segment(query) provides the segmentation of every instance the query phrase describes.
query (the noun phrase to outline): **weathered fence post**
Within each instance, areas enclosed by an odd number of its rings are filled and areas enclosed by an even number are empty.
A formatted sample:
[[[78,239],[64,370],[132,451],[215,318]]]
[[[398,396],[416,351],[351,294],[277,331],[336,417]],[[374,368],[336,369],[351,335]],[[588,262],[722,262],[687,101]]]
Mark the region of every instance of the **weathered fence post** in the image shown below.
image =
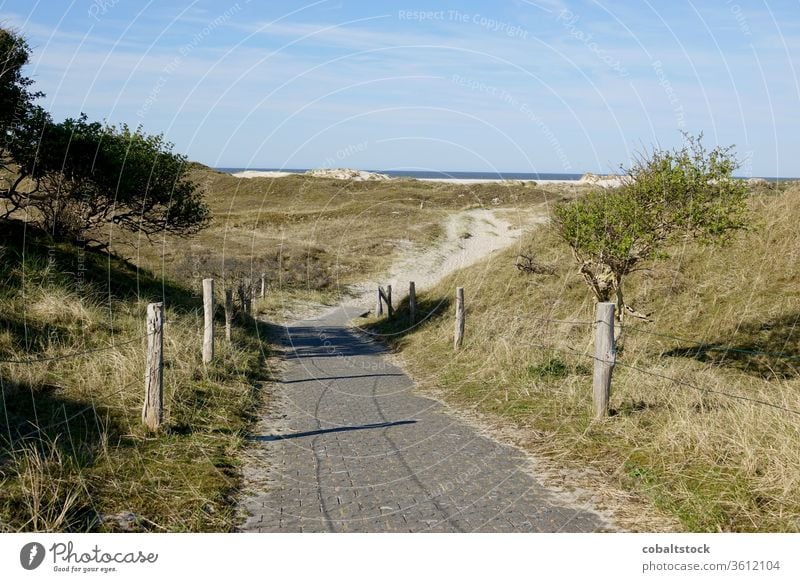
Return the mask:
[[[266,274],[262,272],[260,279],[260,298],[264,300],[266,293]]]
[[[243,281],[240,280],[237,285],[237,289],[236,289],[238,297],[239,297],[239,301],[241,305],[242,312],[244,312],[245,307],[245,303],[244,286]]]
[[[233,290],[228,287],[225,291],[225,327],[226,339],[229,343],[231,340],[232,327],[233,313]]]
[[[459,286],[456,290],[456,319],[455,323],[454,346],[456,350],[462,346],[465,327],[464,288]]]
[[[214,278],[205,278],[203,282],[204,325],[202,356],[203,363],[209,363],[213,360],[214,354]]]
[[[383,293],[382,288],[378,285],[377,296],[376,311],[376,315],[379,316],[383,315],[383,304],[382,299]]]
[[[253,289],[252,280],[249,278],[245,280],[245,304],[244,308],[246,316],[250,316],[252,312],[252,303]]]
[[[248,316],[250,315],[251,291],[250,281],[247,279],[240,281],[237,289],[240,300],[242,307],[242,311],[243,315]]]
[[[614,336],[614,326],[615,304],[609,302],[597,303],[596,316],[595,359],[593,381],[593,398],[595,418],[604,418],[607,414],[611,388],[612,371],[615,365],[616,355]]]
[[[409,307],[409,316],[410,324],[413,326],[416,320],[416,303],[415,282],[411,281],[409,284],[409,297],[408,301]]]
[[[393,313],[392,296],[392,285],[387,285],[386,293],[386,297],[387,309],[388,317],[392,317]]]
[[[147,321],[146,325],[147,339],[146,365],[145,376],[145,395],[142,413],[142,421],[150,430],[157,431],[163,420],[163,340],[164,308],[163,303],[152,303],[147,305]]]

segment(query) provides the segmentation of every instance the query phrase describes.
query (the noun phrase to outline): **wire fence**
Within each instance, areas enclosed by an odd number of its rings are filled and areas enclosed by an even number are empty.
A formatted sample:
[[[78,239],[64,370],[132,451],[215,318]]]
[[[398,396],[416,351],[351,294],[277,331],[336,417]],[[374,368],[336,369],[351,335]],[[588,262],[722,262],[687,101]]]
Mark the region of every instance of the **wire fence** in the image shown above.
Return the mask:
[[[634,370],[643,374],[666,380],[674,383],[680,386],[690,388],[698,391],[767,406],[794,414],[800,415],[800,410],[793,409],[762,400],[753,398],[739,394],[735,394],[700,386],[681,378],[677,378],[650,370],[621,361],[617,359],[614,365]],[[548,350],[575,356],[585,357],[591,360],[603,362],[603,360],[585,351],[581,352],[546,344],[540,343],[534,345],[544,350]]]
[[[147,331],[140,335],[121,341],[113,341],[108,345],[58,355],[26,358],[0,358],[0,365],[28,365],[45,364],[76,359],[106,352],[139,342],[153,335],[161,338],[155,342],[148,342],[145,358],[147,372],[143,380],[139,379],[121,386],[114,393],[102,395],[106,399],[124,392],[139,382],[144,383],[146,408],[150,414],[146,420],[143,415],[143,421],[151,430],[155,430],[163,421],[163,379],[164,363],[162,342],[165,326],[169,321],[165,316],[162,302],[149,304],[147,312]],[[203,337],[203,363],[208,365],[213,359],[214,327],[214,313],[213,278],[207,289],[204,280],[204,324],[197,326]],[[250,318],[250,304],[253,292],[252,285],[241,283],[238,287],[242,304],[240,313]],[[95,407],[94,400],[92,405],[76,412],[55,424],[35,429],[36,431],[47,430],[65,424]],[[226,327],[232,322],[234,313],[232,301],[225,301]],[[226,288],[226,296],[232,296],[233,288]],[[231,341],[229,330],[227,330],[227,342]],[[195,314],[199,322],[200,313],[197,309]]]
[[[633,365],[616,358],[613,364],[636,371],[640,373],[671,382],[677,386],[691,389],[701,392],[768,407],[795,415],[800,416],[800,410],[794,409],[761,399],[702,386],[682,378],[678,378]],[[791,360],[800,360],[800,356],[796,355],[738,348],[717,343],[715,344],[658,332],[640,326],[618,325],[621,337],[626,333],[640,333],[669,339],[674,341],[692,344],[699,347],[699,351],[714,351],[740,353],[756,356],[761,356]],[[549,317],[543,317],[526,314],[515,314],[514,320],[535,321],[539,323],[591,328],[602,322],[597,320],[556,319]],[[533,343],[532,345],[539,348],[568,354],[587,357],[596,362],[608,363],[585,351],[571,350],[541,343]],[[417,325],[431,317],[436,309],[421,318]]]
[[[751,350],[725,345],[721,345],[718,343],[691,339],[655,331],[639,326],[622,325],[618,327],[622,333],[629,332],[645,334],[691,344],[698,346],[708,351],[720,351],[740,353],[795,360],[800,361],[800,355],[755,350]],[[593,326],[600,322],[597,321],[552,319],[554,318],[541,317],[526,315],[519,315],[515,318],[550,323],[577,326]],[[800,328],[800,318],[798,318],[798,328]]]
[[[800,361],[800,355],[745,349],[683,337],[647,329],[641,326],[624,325],[619,328],[621,334],[630,333],[639,333],[694,345],[698,347],[698,351],[710,351],[740,353],[749,355]],[[652,371],[617,359],[614,364],[647,375],[671,382],[678,386],[750,403],[766,406],[800,416],[800,411],[760,399],[701,386],[683,379]],[[119,348],[142,340],[150,334],[146,333],[122,342],[115,342],[111,345],[68,354],[40,358],[18,359],[0,359],[0,364],[10,364],[27,365],[78,358]],[[535,321],[547,324],[564,325],[589,328],[596,325],[599,321],[560,319],[527,315],[519,315],[514,318]],[[543,349],[581,356],[600,361],[593,354],[542,344],[532,344]],[[126,385],[120,389],[118,393],[126,389],[131,385]]]
[[[769,352],[757,350],[751,350],[690,339],[645,329],[639,326],[622,326],[623,331],[631,331],[635,333],[641,333],[696,345],[703,351],[714,351],[739,353],[757,356],[763,356],[775,358],[800,361],[800,355],[781,353]]]
[[[34,364],[46,362],[51,362],[76,358],[111,350],[140,341],[148,336],[148,333],[145,333],[140,336],[121,342],[116,342],[112,345],[95,348],[79,352],[49,357],[25,359],[0,359],[0,364]]]
[[[695,339],[685,338],[673,335],[646,329],[639,326],[634,326],[624,325],[619,327],[621,333],[625,333],[629,332],[646,334],[685,343],[690,343],[699,347],[703,351],[713,351],[739,353],[758,356],[800,361],[800,355],[772,352],[757,350],[751,350],[720,344],[715,342],[701,341]],[[516,319],[523,319],[558,324],[587,327],[596,325],[599,321],[573,320],[564,320],[524,315],[520,315]],[[798,327],[800,327],[800,317],[798,320]]]
[[[30,434],[21,436],[23,438],[54,429],[66,424],[92,410],[96,410],[96,405],[93,401],[91,404],[75,412],[61,420],[44,426],[33,425]],[[118,388],[112,393],[101,395],[106,399],[110,399],[117,396],[134,386],[141,383],[141,379],[136,379]]]
[[[615,365],[633,370],[646,375],[671,382],[678,386],[706,393],[765,406],[795,415],[800,416],[800,410],[787,407],[760,399],[740,394],[731,393],[702,386],[682,378],[678,378],[643,368],[618,359],[614,361]],[[637,332],[671,339],[677,341],[703,346],[708,345],[704,342],[648,330],[640,327],[621,326],[622,332]],[[562,348],[542,343],[533,345],[545,350],[550,350],[571,355],[586,357],[594,361],[603,361],[585,350],[581,351]],[[777,354],[754,350],[744,350],[727,346],[714,345],[715,350],[747,353],[753,355],[761,355],[771,357],[780,357],[792,359],[800,359],[800,357],[786,354]],[[595,326],[599,321],[562,320],[547,318],[522,316],[525,318],[549,323],[578,326]]]

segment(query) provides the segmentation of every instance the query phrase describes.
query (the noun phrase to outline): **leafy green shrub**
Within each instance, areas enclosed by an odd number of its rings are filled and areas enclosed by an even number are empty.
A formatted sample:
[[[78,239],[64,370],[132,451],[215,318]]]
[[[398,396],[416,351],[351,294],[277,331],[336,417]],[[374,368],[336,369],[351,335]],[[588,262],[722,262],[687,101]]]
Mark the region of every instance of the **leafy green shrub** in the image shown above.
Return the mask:
[[[554,212],[554,223],[557,233],[570,247],[588,286],[598,301],[617,300],[617,316],[621,319],[625,310],[635,314],[634,310],[626,305],[623,294],[623,278],[641,267],[642,262],[666,257],[666,246],[681,238],[692,238],[705,242],[726,242],[734,232],[747,225],[746,206],[747,188],[745,182],[732,177],[738,165],[731,148],[717,147],[708,152],[702,145],[702,137],[685,136],[686,142],[682,148],[670,151],[657,150],[639,155],[630,169],[626,170],[624,184],[616,189],[595,191],[570,203],[556,205]]]
[[[132,129],[125,125],[117,127],[89,121],[85,115],[58,123],[34,101],[43,94],[28,91],[33,81],[20,73],[29,60],[29,48],[22,37],[0,27],[0,132],[3,142],[0,152],[0,216],[4,218],[20,216],[59,238],[94,242],[99,246],[108,246],[92,237],[99,227],[112,223],[123,229],[148,235],[164,231],[182,235],[195,233],[208,224],[209,210],[199,189],[188,177],[189,166],[186,157],[172,152],[172,146],[159,135],[146,135],[140,128]]]

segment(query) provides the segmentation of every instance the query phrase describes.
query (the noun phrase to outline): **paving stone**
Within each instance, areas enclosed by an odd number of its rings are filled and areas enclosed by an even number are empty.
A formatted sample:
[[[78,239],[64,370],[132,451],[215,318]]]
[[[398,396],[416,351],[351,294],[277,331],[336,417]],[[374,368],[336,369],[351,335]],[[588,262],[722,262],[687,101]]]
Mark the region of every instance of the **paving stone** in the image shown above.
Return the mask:
[[[290,349],[282,381],[274,386],[270,412],[261,419],[246,456],[246,473],[262,486],[245,488],[240,505],[248,517],[240,530],[255,532],[495,531],[499,532],[594,531],[609,529],[601,516],[584,508],[576,507],[542,486],[526,469],[526,460],[520,452],[481,435],[475,428],[449,415],[441,404],[415,393],[412,381],[386,358],[384,349],[346,326],[353,313],[342,307],[317,320],[302,322],[286,328],[286,344]]]

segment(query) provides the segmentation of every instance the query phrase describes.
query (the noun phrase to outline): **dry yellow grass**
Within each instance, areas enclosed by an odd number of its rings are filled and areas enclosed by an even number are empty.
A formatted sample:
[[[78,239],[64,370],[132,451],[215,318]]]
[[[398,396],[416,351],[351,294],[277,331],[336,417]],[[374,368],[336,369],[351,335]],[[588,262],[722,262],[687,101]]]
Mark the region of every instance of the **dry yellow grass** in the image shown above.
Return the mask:
[[[187,290],[115,260],[53,242],[30,231],[24,239],[18,225],[8,224],[9,232],[0,242],[3,259],[0,270],[3,282],[0,301],[0,531],[226,531],[234,526],[232,496],[238,481],[236,455],[257,397],[255,387],[263,375],[264,329],[257,329],[254,321],[236,328],[233,345],[219,341],[214,365],[200,364],[202,325],[198,317],[200,302]],[[140,420],[143,392],[144,348],[144,315],[147,302],[164,299],[166,305],[165,354],[165,425],[159,434],[148,434]]]
[[[514,218],[516,209],[575,195],[576,189],[546,191],[532,187],[435,185],[410,181],[362,183],[292,177],[276,180],[241,180],[198,167],[196,178],[208,190],[215,215],[211,228],[196,238],[148,242],[130,238],[118,240],[113,249],[156,271],[156,276],[90,253],[86,273],[76,276],[77,250],[39,240],[22,263],[12,236],[4,246],[0,359],[56,358],[83,349],[114,347],[79,358],[26,364],[0,363],[6,425],[0,433],[0,528],[4,530],[106,530],[201,531],[230,529],[232,523],[231,496],[237,481],[235,457],[253,402],[269,325],[237,327],[235,346],[219,345],[219,362],[210,368],[200,365],[199,282],[206,275],[234,279],[267,271],[270,283],[267,299],[255,302],[255,312],[274,321],[311,303],[332,302],[352,284],[385,269],[407,243],[434,244],[448,212],[489,204]],[[433,316],[412,331],[405,329],[403,305],[395,321],[378,323],[424,387],[454,404],[511,423],[529,435],[525,445],[564,466],[596,469],[609,481],[645,497],[676,517],[686,530],[795,531],[800,527],[798,416],[781,409],[800,410],[800,342],[794,326],[800,317],[800,293],[796,274],[800,243],[794,227],[800,218],[797,188],[785,192],[761,191],[752,198],[756,227],[725,250],[685,245],[672,250],[672,258],[632,278],[627,296],[639,311],[653,312],[653,324],[630,323],[614,379],[613,416],[599,424],[590,418],[592,326],[540,320],[591,322],[594,306],[566,248],[546,228],[529,235],[523,244],[539,262],[555,267],[552,275],[522,275],[510,251],[454,274],[432,289],[418,289],[420,310]],[[167,430],[155,439],[140,427],[143,315],[146,302],[164,296],[167,302]],[[451,298],[458,285],[466,287],[468,312],[465,348],[453,357]]]
[[[255,384],[265,373],[263,359],[271,326],[250,321],[236,329],[233,346],[220,342],[214,366],[200,365],[201,318],[200,279],[210,276],[224,279],[217,289],[234,285],[240,277],[269,273],[268,297],[255,302],[255,313],[273,320],[301,313],[308,303],[326,303],[347,292],[348,285],[386,267],[396,254],[398,240],[422,243],[436,240],[447,212],[497,200],[499,205],[534,203],[552,195],[535,188],[496,186],[463,187],[410,181],[363,183],[293,177],[277,180],[241,180],[197,166],[194,177],[207,191],[214,218],[210,228],[197,237],[147,240],[112,230],[111,249],[132,264],[55,242],[15,222],[5,223],[1,239],[0,342],[0,381],[0,530],[73,531],[225,531],[234,524],[232,496],[238,481],[236,458],[256,397]],[[144,312],[147,301],[166,301],[165,373],[167,425],[159,435],[146,434],[139,420],[142,398]]]
[[[795,227],[800,219],[800,188],[782,192],[765,191],[753,194],[754,228],[725,249],[687,245],[672,249],[671,259],[654,264],[652,270],[632,277],[627,296],[638,310],[653,313],[653,323],[629,321],[613,383],[612,416],[601,423],[591,419],[592,325],[549,322],[540,320],[592,322],[594,305],[566,247],[547,229],[533,234],[525,243],[539,261],[556,267],[555,275],[524,275],[516,270],[511,252],[455,274],[432,289],[417,291],[426,310],[441,306],[425,324],[407,331],[403,305],[396,321],[375,324],[399,350],[403,360],[424,386],[458,407],[470,407],[531,432],[527,447],[567,466],[599,470],[612,483],[638,493],[678,518],[683,529],[694,531],[799,531],[800,522],[800,379],[797,372],[800,365],[800,284],[797,273],[800,239]],[[453,311],[449,301],[457,285],[466,287],[467,331],[463,351],[452,355]]]
[[[213,276],[235,279],[246,276],[256,278],[266,271],[271,289],[295,293],[300,289],[325,294],[329,300],[346,294],[350,286],[386,269],[398,255],[403,244],[432,244],[443,234],[442,227],[449,212],[483,206],[512,209],[572,195],[581,188],[564,188],[562,192],[516,184],[487,184],[465,185],[406,180],[356,182],[295,175],[277,179],[263,178],[241,179],[197,165],[193,171],[192,178],[206,193],[213,217],[209,228],[189,240],[173,237],[152,243],[120,233],[113,246],[115,251],[139,264],[199,289],[202,277]]]

